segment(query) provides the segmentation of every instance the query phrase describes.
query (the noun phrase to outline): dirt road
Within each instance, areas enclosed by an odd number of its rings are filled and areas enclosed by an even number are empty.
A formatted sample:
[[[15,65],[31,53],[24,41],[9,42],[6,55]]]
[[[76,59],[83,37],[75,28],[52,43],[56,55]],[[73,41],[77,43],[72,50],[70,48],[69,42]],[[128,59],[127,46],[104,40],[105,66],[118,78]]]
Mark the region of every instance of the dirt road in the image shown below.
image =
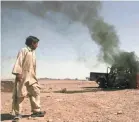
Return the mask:
[[[43,118],[31,118],[27,116],[31,114],[30,111],[30,104],[28,98],[26,98],[23,104],[23,114],[26,115],[20,122],[139,122],[139,90],[103,90],[96,88],[98,86],[94,82],[86,81],[61,80],[49,80],[45,81],[44,80],[40,81],[42,87],[41,94],[41,101],[42,109],[46,111],[47,115]],[[11,105],[12,99],[11,101],[12,94],[9,92],[2,92],[1,95],[2,104],[1,109],[2,109],[1,113],[2,121],[5,122],[11,122],[11,118],[10,115],[8,115],[11,110]]]

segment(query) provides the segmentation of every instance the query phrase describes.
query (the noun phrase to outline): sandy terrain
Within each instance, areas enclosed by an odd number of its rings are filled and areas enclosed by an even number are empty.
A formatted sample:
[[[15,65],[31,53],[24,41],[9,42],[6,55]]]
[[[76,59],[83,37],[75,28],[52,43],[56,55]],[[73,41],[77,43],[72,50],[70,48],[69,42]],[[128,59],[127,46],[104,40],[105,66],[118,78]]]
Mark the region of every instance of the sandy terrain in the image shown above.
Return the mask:
[[[58,80],[49,80],[45,81],[43,80],[41,81],[40,82],[42,87],[41,94],[41,101],[42,109],[46,111],[47,113],[45,117],[43,118],[31,118],[27,116],[32,113],[30,113],[30,104],[28,98],[25,99],[23,105],[23,114],[26,115],[21,121],[22,122],[139,122],[139,90],[103,90],[96,88],[98,86],[94,82],[88,81]],[[2,109],[1,113],[2,121],[5,122],[11,122],[10,112],[11,110],[11,101],[12,103],[11,96],[12,96],[11,92],[2,92],[1,95],[2,104],[1,109]]]

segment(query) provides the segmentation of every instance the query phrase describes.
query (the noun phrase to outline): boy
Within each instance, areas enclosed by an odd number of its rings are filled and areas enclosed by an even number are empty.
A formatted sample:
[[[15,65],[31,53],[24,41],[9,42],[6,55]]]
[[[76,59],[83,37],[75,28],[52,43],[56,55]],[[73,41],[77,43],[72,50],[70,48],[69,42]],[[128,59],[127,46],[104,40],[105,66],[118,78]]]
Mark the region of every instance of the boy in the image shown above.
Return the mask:
[[[15,82],[13,96],[13,109],[15,112],[15,116],[14,120],[17,120],[21,118],[22,117],[21,113],[22,109],[22,103],[25,97],[28,95],[30,99],[32,113],[31,116],[34,117],[42,117],[45,115],[45,111],[41,111],[40,108],[40,87],[38,83],[38,81],[36,77],[36,64],[35,51],[38,46],[39,39],[38,38],[33,36],[30,36],[26,38],[26,42],[25,43],[27,47],[21,49],[21,51],[19,51],[15,64],[13,68],[12,74],[16,75]]]

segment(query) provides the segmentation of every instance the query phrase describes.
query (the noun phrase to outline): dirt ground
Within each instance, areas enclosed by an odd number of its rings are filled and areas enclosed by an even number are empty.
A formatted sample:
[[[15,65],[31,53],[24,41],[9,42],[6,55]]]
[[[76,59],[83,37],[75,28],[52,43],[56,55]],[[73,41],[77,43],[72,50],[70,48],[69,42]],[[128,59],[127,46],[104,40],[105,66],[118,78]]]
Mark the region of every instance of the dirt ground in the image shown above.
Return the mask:
[[[130,90],[132,89],[124,90],[104,90],[97,88],[97,84],[94,83],[96,82],[88,81],[84,81],[64,80],[41,80],[40,83],[42,87],[41,94],[41,102],[42,110],[46,110],[46,114],[45,117],[41,118],[32,118],[27,115],[31,114],[30,109],[30,104],[28,98],[25,99],[23,105],[23,115],[26,115],[20,122],[139,122],[139,90]],[[6,122],[11,122],[11,114],[10,116],[11,109],[11,105],[12,99],[11,101],[12,93],[10,92],[2,92],[1,95],[1,121]]]

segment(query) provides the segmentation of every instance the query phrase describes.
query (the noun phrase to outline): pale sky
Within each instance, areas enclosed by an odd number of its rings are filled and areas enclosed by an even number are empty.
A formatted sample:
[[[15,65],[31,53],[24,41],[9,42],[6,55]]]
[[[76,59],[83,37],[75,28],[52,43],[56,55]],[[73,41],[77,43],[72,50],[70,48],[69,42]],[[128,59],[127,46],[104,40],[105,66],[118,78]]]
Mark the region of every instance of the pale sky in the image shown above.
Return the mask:
[[[102,72],[106,72],[107,65],[103,64],[99,64],[96,56],[98,53],[98,47],[92,40],[90,36],[87,28],[80,23],[74,23],[70,25],[64,20],[61,20],[59,14],[50,14],[44,19],[39,18],[28,12],[25,12],[21,10],[19,11],[13,9],[9,9],[5,8],[7,9],[2,9],[1,18],[1,43],[2,49],[1,53],[2,57],[1,62],[2,60],[2,65],[1,72],[2,78],[13,78],[13,75],[11,74],[14,63],[16,59],[16,55],[21,48],[25,46],[25,38],[30,35],[37,36],[40,40],[39,46],[36,51],[37,63],[37,77],[60,78],[79,78],[84,79],[89,76],[90,71]],[[102,16],[104,17],[105,21],[109,23],[114,25],[119,36],[121,49],[128,51],[135,51],[139,57],[139,47],[138,49],[139,43],[139,28],[139,2],[110,2],[103,2]]]

